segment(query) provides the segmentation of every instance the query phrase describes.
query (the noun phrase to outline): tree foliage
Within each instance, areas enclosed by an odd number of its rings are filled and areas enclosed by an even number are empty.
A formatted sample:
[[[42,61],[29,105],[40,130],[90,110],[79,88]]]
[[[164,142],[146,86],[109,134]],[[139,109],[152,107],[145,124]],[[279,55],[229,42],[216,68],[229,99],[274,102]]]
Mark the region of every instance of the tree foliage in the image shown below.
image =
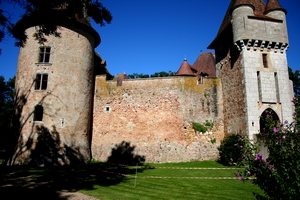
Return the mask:
[[[14,89],[15,77],[11,78],[6,82],[3,76],[0,76],[0,128],[1,132],[0,139],[1,143],[0,145],[0,149],[3,148],[4,144],[5,138],[9,132],[12,119],[13,109],[13,99]]]
[[[171,71],[167,72],[163,71],[159,72],[155,72],[155,73],[150,75],[148,74],[142,74],[144,73],[139,74],[137,73],[129,74],[126,76],[130,79],[142,78],[157,77],[162,77],[175,76],[175,72]]]
[[[61,22],[68,20],[72,20],[79,21],[87,24],[91,17],[95,22],[101,26],[104,26],[107,22],[108,24],[112,21],[112,16],[110,12],[98,1],[86,0],[51,0],[47,1],[35,0],[3,0],[9,3],[13,3],[18,5],[25,10],[25,14],[20,19],[20,23],[12,24],[10,19],[4,13],[6,12],[0,9],[0,42],[4,38],[6,30],[7,31],[12,34],[15,39],[17,40],[16,45],[19,46],[23,46],[26,42],[27,36],[23,25],[21,25],[22,22],[27,21],[31,21],[35,20],[34,25],[38,27],[36,32],[34,36],[39,43],[43,44],[46,40],[45,36],[52,35],[59,37],[60,35],[58,28],[59,28]],[[0,0],[0,6],[3,1]]]
[[[294,94],[299,97],[300,95],[300,71],[298,70],[297,69],[294,73],[291,68],[288,68],[289,74],[289,79],[293,81],[293,84]]]

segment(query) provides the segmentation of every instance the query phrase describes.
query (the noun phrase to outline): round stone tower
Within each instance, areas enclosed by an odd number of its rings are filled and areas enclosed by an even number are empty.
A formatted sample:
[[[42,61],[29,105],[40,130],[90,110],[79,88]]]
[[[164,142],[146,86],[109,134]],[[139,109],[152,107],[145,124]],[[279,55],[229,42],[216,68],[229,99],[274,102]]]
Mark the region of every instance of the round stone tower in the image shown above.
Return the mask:
[[[32,164],[37,165],[63,165],[84,162],[88,162],[91,158],[90,145],[94,79],[94,49],[100,42],[100,37],[96,31],[91,27],[87,19],[61,21],[58,25],[61,27],[58,30],[60,37],[46,36],[47,41],[42,46],[34,39],[33,34],[38,30],[38,22],[34,23],[31,18],[20,21],[18,25],[24,27],[28,36],[26,43],[20,50],[19,54],[15,88],[16,94],[15,105],[16,103],[16,111],[13,126],[13,135],[9,150],[9,154],[8,165]]]

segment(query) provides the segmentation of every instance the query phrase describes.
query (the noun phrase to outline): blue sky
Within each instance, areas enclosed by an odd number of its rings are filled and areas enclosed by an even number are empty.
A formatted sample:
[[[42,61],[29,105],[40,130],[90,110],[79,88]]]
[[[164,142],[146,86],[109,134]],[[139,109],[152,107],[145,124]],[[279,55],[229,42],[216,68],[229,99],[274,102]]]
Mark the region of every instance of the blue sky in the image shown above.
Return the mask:
[[[96,49],[103,59],[107,61],[107,67],[110,73],[114,75],[124,72],[128,74],[137,73],[151,74],[162,71],[177,71],[179,68],[185,56],[190,64],[193,64],[201,52],[212,51],[206,48],[216,36],[229,4],[230,0],[163,0],[101,0],[104,6],[111,11],[113,18],[112,23],[102,27],[92,23],[93,26],[101,36],[101,43]],[[300,45],[300,0],[279,0],[281,6],[287,10],[287,21],[290,47],[287,52],[288,60],[288,65],[294,70],[300,70],[299,60],[300,54],[298,49]],[[19,48],[14,46],[14,39],[8,36],[0,44],[0,48],[2,48],[2,55],[0,55],[0,75],[2,75],[7,79],[14,76],[16,71]],[[13,21],[18,21],[23,11],[10,5],[2,4],[1,6],[3,10],[8,10],[11,12]]]

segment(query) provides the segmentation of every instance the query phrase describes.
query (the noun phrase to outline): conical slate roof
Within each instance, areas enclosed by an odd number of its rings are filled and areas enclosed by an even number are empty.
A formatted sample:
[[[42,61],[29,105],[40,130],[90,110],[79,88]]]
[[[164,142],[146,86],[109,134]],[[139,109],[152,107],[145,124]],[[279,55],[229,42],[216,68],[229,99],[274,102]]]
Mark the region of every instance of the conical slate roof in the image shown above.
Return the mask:
[[[264,15],[267,13],[273,10],[281,10],[285,12],[286,14],[286,10],[282,8],[281,7],[278,1],[279,0],[269,0],[266,6],[263,0],[232,0],[228,8],[224,18],[220,27],[218,33],[216,37],[213,41],[208,47],[209,49],[213,49],[218,42],[221,35],[226,32],[227,28],[231,23],[232,18],[231,13],[235,8],[244,5],[248,5],[252,7],[254,11],[254,15],[260,18],[265,18],[272,19],[269,17]]]
[[[274,10],[281,10],[285,12],[286,14],[287,12],[287,11],[281,7],[280,2],[279,4],[278,0],[269,0],[266,6],[264,14],[265,13],[266,13],[270,12]]]
[[[220,35],[227,26],[231,21],[232,20],[231,13],[233,9],[242,5],[248,5],[253,7],[255,12],[257,13],[261,13],[262,14],[265,10],[265,2],[264,4],[263,0],[232,0],[228,8],[225,16],[222,23],[217,36]]]
[[[175,75],[178,76],[195,76],[194,72],[192,71],[191,67],[187,61],[186,58],[185,58],[179,69]]]

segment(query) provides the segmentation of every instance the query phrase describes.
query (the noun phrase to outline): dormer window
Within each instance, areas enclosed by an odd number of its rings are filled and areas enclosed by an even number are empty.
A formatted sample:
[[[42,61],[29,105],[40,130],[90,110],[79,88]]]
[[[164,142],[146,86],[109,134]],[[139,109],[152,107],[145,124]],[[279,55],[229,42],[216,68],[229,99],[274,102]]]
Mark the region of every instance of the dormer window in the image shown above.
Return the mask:
[[[39,54],[39,58],[38,62],[41,63],[49,63],[50,61],[50,57],[51,47],[40,47]]]

